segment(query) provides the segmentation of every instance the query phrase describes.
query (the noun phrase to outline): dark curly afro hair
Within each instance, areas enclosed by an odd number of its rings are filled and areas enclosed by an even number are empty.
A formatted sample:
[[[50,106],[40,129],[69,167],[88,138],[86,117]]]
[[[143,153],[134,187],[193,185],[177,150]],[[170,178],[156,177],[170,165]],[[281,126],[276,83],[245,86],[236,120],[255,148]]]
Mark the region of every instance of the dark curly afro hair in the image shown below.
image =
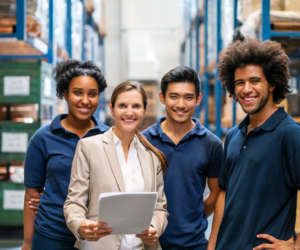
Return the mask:
[[[53,71],[53,77],[57,83],[56,94],[58,98],[63,99],[65,91],[68,91],[69,85],[72,79],[79,76],[83,75],[87,75],[93,77],[97,81],[98,87],[98,93],[103,92],[107,85],[106,81],[100,69],[91,61],[83,62],[73,59],[68,59],[70,60],[63,61],[57,64]]]
[[[273,101],[277,104],[281,102],[285,98],[287,93],[291,93],[289,82],[290,76],[288,66],[289,59],[279,43],[270,40],[262,42],[257,39],[247,38],[244,42],[237,41],[230,44],[218,66],[219,74],[219,78],[222,82],[222,86],[226,88],[229,93],[230,97],[237,101],[237,98],[235,94],[235,80],[234,75],[237,68],[246,66],[250,64],[260,66],[262,67],[264,75],[271,86],[275,86],[273,93]]]

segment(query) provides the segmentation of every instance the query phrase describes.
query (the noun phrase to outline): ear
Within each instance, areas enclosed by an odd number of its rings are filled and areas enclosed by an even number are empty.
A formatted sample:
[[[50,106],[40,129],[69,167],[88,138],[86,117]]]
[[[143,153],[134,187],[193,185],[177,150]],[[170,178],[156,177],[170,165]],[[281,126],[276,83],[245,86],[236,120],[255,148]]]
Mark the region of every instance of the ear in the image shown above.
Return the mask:
[[[143,116],[143,118],[146,114],[148,109],[148,105],[147,105],[144,111]]]
[[[67,90],[64,90],[64,98],[66,102],[68,99],[68,95]]]
[[[109,105],[109,106],[111,113],[112,117],[114,117],[114,110],[111,103],[110,105]]]
[[[164,106],[165,104],[165,97],[164,97],[162,92],[160,90],[159,94],[159,97],[160,101]]]
[[[275,87],[274,85],[270,85],[269,91],[272,92],[274,91]]]
[[[202,98],[202,94],[200,93],[197,98],[196,102],[196,106],[198,106],[201,102]]]

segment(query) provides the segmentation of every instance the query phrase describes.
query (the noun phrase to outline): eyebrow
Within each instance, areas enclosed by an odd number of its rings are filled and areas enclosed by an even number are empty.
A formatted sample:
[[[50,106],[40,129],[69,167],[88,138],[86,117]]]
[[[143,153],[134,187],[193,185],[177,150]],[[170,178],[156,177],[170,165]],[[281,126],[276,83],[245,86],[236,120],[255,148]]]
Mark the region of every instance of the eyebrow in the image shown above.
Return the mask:
[[[183,95],[187,96],[193,96],[196,94],[190,93],[187,93]],[[180,95],[178,93],[174,92],[170,92],[169,95]]]
[[[74,87],[73,90],[75,89],[76,90],[84,90],[82,88]],[[97,91],[97,89],[89,89],[89,91]]]
[[[249,78],[249,80],[261,80],[261,78],[259,77],[253,77]],[[239,79],[235,80],[235,83],[239,81],[243,81],[246,79]]]

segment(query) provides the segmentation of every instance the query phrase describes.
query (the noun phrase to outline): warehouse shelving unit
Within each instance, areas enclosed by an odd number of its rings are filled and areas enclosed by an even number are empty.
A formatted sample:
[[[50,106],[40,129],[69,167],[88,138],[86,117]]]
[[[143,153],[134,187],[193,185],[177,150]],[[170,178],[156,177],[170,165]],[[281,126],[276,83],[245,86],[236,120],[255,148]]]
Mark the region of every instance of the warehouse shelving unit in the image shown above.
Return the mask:
[[[0,34],[0,38],[11,39],[17,39],[16,43],[22,42],[27,46],[33,48],[34,54],[27,53],[17,54],[0,54],[0,102],[2,118],[0,122],[0,158],[2,163],[6,163],[6,179],[9,179],[11,164],[19,164],[24,161],[27,144],[30,138],[35,132],[39,128],[44,124],[49,123],[52,118],[54,105],[53,84],[51,78],[52,66],[56,61],[56,47],[54,33],[54,16],[55,0],[49,0],[49,23],[48,46],[38,38],[31,39],[27,37],[26,30],[26,14],[27,0],[16,0],[16,32],[11,34]],[[22,183],[17,183],[2,181],[0,183],[0,225],[15,226],[23,225],[22,197],[25,189]],[[19,207],[14,208],[7,205],[9,202],[19,203]],[[14,88],[24,88],[24,93],[14,93]],[[27,113],[35,117],[21,117],[20,112]],[[12,93],[7,92],[9,87]],[[23,145],[22,148],[17,145]],[[28,87],[23,86],[28,84]]]
[[[55,115],[55,106],[56,100],[53,81],[51,79],[52,69],[58,60],[63,60],[57,57],[57,44],[54,32],[57,21],[55,17],[56,13],[57,0],[49,0],[48,27],[48,39],[47,44],[39,38],[28,38],[26,32],[26,14],[27,0],[16,0],[16,32],[11,34],[0,34],[0,43],[6,43],[9,47],[9,42],[16,43],[21,43],[23,47],[30,48],[26,53],[12,53],[8,50],[0,54],[0,164],[6,163],[6,181],[0,181],[0,226],[19,226],[23,225],[23,204],[20,204],[18,209],[5,208],[5,190],[16,191],[17,202],[23,201],[22,194],[24,187],[22,183],[14,183],[9,181],[9,171],[11,164],[21,164],[25,158],[25,153],[27,146],[23,146],[23,150],[7,150],[8,145],[4,145],[3,139],[7,140],[9,136],[11,141],[17,138],[22,144],[26,139],[26,145],[36,130],[45,124],[49,124]],[[74,10],[72,10],[72,4],[78,4],[82,3],[83,13],[82,35],[85,30],[85,25],[89,25],[94,20],[89,19],[87,14],[84,8],[83,1],[65,0],[66,8],[66,12],[65,26],[66,37],[64,42],[65,46],[70,58],[74,56],[72,52],[74,52],[72,36],[72,26],[74,22]],[[28,87],[29,91],[25,94],[5,94],[5,77],[25,77],[29,79]],[[21,113],[19,105],[22,105],[35,110],[36,114],[30,121],[26,118],[21,121],[16,119],[15,114],[18,109]],[[99,118],[100,116],[105,117],[105,94],[101,92],[98,108],[94,115]],[[85,51],[85,44],[87,38],[83,34],[81,44],[82,52],[79,59],[86,60],[95,60],[94,53],[92,53],[92,58],[86,58]],[[102,46],[103,42],[99,37],[99,44],[92,43],[92,46]],[[95,33],[95,26],[93,26],[93,33]],[[20,82],[17,84],[24,84],[24,82]]]
[[[203,81],[204,83],[204,94],[203,99],[205,115],[204,120],[204,126],[208,128],[214,132],[221,139],[223,132],[221,125],[221,110],[222,92],[221,83],[218,78],[217,66],[219,62],[219,55],[222,49],[223,44],[222,39],[221,33],[222,25],[221,18],[222,20],[222,14],[221,7],[222,9],[221,0],[214,0],[216,4],[216,19],[217,27],[209,27],[216,29],[216,42],[214,46],[216,47],[216,57],[215,59],[216,63],[215,68],[213,73],[208,71],[209,64],[208,59],[208,28],[209,30],[208,24],[209,2],[212,0],[205,0],[204,5],[203,21],[205,26],[205,41],[204,45],[205,49],[204,62],[205,60]],[[208,107],[209,103],[210,81],[213,77],[215,82],[214,86],[215,102],[215,127],[213,124],[209,124],[209,118],[208,120],[209,113],[209,109]]]

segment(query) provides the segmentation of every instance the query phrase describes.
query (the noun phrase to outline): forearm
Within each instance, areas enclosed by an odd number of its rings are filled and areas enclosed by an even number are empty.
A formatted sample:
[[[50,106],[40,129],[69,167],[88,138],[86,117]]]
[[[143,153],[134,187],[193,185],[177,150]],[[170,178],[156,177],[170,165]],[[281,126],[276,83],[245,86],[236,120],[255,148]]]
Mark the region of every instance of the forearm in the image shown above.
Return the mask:
[[[206,215],[206,217],[209,217],[214,211],[217,199],[216,198],[211,196],[211,194],[210,194],[205,198],[204,203],[204,211]]]
[[[300,238],[299,234],[300,236],[300,232],[297,237],[294,246],[295,244],[295,250],[300,250]]]
[[[220,193],[218,198],[216,204],[213,221],[212,230],[209,241],[208,248],[206,249],[210,250],[214,250],[216,246],[216,242],[219,229],[223,216],[224,209],[225,205],[225,199],[226,193],[223,189]]]
[[[31,197],[29,194],[25,193],[24,206],[23,215],[24,233],[24,242],[27,244],[31,245],[34,231],[34,227],[35,213],[34,211],[30,209],[30,207],[28,203],[29,202],[31,198],[38,198],[36,197]]]

